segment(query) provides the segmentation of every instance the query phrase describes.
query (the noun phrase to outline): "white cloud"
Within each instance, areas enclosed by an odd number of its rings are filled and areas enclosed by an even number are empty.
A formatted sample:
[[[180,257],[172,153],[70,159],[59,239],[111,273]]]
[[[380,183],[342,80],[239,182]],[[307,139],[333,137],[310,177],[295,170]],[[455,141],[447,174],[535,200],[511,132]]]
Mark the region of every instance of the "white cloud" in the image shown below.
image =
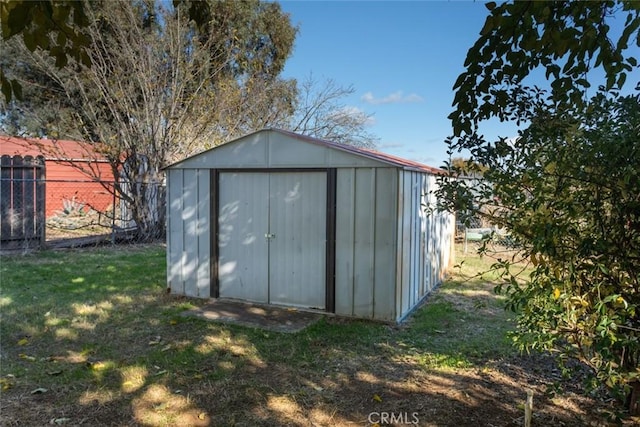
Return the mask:
[[[414,93],[408,95],[404,95],[403,91],[397,91],[379,99],[375,97],[372,92],[366,92],[363,96],[362,94],[361,100],[367,103],[374,105],[388,104],[395,103],[411,103],[422,102],[424,99],[420,96]]]

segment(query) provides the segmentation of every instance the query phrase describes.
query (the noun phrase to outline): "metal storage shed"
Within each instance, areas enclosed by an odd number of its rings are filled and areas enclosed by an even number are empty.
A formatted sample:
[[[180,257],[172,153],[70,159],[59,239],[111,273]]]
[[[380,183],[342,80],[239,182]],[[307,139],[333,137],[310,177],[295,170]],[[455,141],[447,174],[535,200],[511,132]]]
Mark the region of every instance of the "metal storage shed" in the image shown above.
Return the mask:
[[[424,208],[435,204],[430,191],[434,189],[438,170],[417,163],[376,152],[330,142],[275,129],[264,129],[168,166],[167,249],[168,286],[173,294],[207,298],[226,298],[320,310],[339,315],[400,322],[442,279],[452,259],[455,220],[451,214],[438,212],[428,213]]]

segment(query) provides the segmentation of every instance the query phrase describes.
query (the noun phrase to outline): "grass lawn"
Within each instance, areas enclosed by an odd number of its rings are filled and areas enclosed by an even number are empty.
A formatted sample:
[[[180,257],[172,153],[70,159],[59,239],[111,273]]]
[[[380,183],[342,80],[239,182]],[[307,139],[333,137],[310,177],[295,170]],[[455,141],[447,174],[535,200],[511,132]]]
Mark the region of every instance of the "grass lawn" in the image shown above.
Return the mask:
[[[179,316],[180,312],[207,302],[168,295],[165,289],[165,249],[161,245],[50,252],[0,258],[1,311],[0,350],[0,424],[5,425],[128,425],[171,426],[226,425],[361,426],[390,421],[431,426],[464,425],[522,426],[527,388],[534,390],[534,425],[601,425],[607,403],[580,396],[578,380],[562,378],[546,356],[519,356],[510,345],[506,335],[512,325],[497,296],[492,293],[494,277],[474,277],[490,263],[467,253],[461,269],[432,295],[408,322],[400,326],[328,317],[299,333],[277,333]]]

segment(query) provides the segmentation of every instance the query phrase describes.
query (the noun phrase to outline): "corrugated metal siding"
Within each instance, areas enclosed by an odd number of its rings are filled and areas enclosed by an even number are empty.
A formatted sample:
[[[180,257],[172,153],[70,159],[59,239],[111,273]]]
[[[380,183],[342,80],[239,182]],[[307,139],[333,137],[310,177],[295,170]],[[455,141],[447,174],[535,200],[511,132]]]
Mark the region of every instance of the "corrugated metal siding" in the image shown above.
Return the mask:
[[[454,229],[454,221],[451,214],[426,209],[435,207],[435,200],[432,192],[436,185],[436,176],[413,171],[403,171],[400,175],[398,204],[399,208],[398,237],[398,254],[397,263],[398,267],[396,296],[397,320],[401,319],[409,312],[444,279],[451,255]]]
[[[218,221],[219,249],[219,274],[220,296],[258,302],[324,309],[326,289],[326,189],[327,181],[325,172],[273,172],[255,173],[247,172],[231,173],[220,172],[219,177],[219,210]]]
[[[359,317],[372,318],[374,313],[373,288],[374,288],[375,224],[375,169],[367,168],[359,168],[355,170],[356,187],[354,203],[355,215],[353,251],[354,249],[353,306],[353,315]],[[340,213],[340,207],[336,208]]]
[[[257,302],[268,302],[269,298],[268,264],[269,244],[265,236],[269,229],[269,173],[248,173],[219,173],[219,199],[218,228],[219,250],[218,273],[221,297],[234,298]]]
[[[210,197],[210,170],[169,170],[168,187],[167,221],[169,226],[168,235],[167,257],[168,267],[168,285],[173,293],[199,297],[210,297],[210,273],[211,253],[210,248],[211,238]]]
[[[398,236],[400,240],[398,243],[399,251],[398,251],[400,270],[397,278],[398,294],[398,303],[397,315],[400,316],[408,312],[413,306],[412,302],[413,296],[413,289],[415,285],[415,278],[413,274],[414,263],[411,261],[416,257],[412,252],[414,242],[416,237],[413,233],[414,229],[413,223],[417,214],[413,201],[413,172],[407,171],[400,172],[401,178],[399,185],[401,189],[398,201],[401,213],[398,224]]]
[[[455,219],[453,215],[446,212],[436,212],[432,213],[433,221],[436,225],[436,232],[432,237],[433,252],[438,258],[438,269],[434,274],[435,278],[438,282],[444,279],[448,268],[452,262],[453,246],[455,230]],[[435,197],[431,194],[430,206],[435,206],[436,202]],[[432,185],[435,190],[436,185],[435,177],[431,177],[432,181]]]
[[[391,167],[387,161],[373,157],[365,157],[358,151],[352,152],[351,148],[347,146],[338,149],[330,147],[318,140],[314,144],[305,137],[292,135],[273,130],[264,130],[219,146],[179,162],[169,167],[173,169],[218,168],[298,168],[302,167],[315,168],[340,167]]]
[[[410,261],[411,265],[410,282],[411,283],[409,295],[409,306],[412,307],[419,301],[422,295],[421,292],[422,283],[420,273],[420,267],[423,263],[421,261],[419,247],[423,237],[420,232],[421,210],[420,205],[421,179],[421,174],[414,172],[410,172],[410,182],[411,190],[410,195],[411,213],[412,211],[410,230],[411,241],[410,252]]]
[[[172,293],[183,294],[182,268],[183,232],[180,216],[182,209],[181,189],[183,182],[182,178],[183,174],[182,170],[171,170],[170,168],[167,172],[167,248],[166,252],[167,262],[167,285]]]
[[[97,211],[103,212],[109,210],[113,203],[113,196],[104,185],[93,180],[97,178],[103,180],[108,187],[112,188],[113,175],[109,163],[92,163],[74,160],[73,165],[47,160],[45,164],[47,185],[46,198],[46,218],[54,216],[63,211],[65,200],[69,201],[73,200],[83,204]],[[79,168],[85,169],[89,174],[83,172]]]
[[[355,194],[356,188],[355,169],[350,168],[346,169],[338,169],[336,176],[336,223],[335,264],[335,313],[349,316],[353,315],[354,266],[355,226],[356,211]]]
[[[273,236],[269,241],[269,303],[321,309],[325,309],[326,281],[326,202],[327,178],[325,172],[298,172],[294,173],[269,173],[270,198],[269,219],[269,231]]]
[[[46,218],[52,217],[63,211],[65,200],[74,200],[101,212],[108,210],[113,203],[113,195],[97,180],[105,182],[108,187],[115,180],[109,163],[102,155],[96,153],[93,144],[73,141],[56,141],[44,139],[11,137],[0,135],[0,155],[7,155],[37,156],[42,154],[45,158],[47,187],[46,194]]]
[[[397,183],[399,170],[394,168],[377,168],[376,172],[375,213],[375,252],[374,263],[375,267],[374,276],[374,319],[385,320],[395,320],[395,275],[395,260],[397,237],[395,225],[397,221]]]
[[[395,320],[395,264],[397,199],[396,198],[398,171],[394,168],[342,168],[337,170],[336,219],[336,297],[335,310],[337,314],[383,320]]]
[[[423,175],[421,181],[420,210],[420,232],[422,237],[420,241],[421,276],[421,286],[420,295],[427,295],[432,289],[432,285],[431,272],[427,262],[429,250],[428,234],[428,227],[427,214],[426,210],[428,206],[428,194],[431,188],[430,185],[431,177],[428,175]]]

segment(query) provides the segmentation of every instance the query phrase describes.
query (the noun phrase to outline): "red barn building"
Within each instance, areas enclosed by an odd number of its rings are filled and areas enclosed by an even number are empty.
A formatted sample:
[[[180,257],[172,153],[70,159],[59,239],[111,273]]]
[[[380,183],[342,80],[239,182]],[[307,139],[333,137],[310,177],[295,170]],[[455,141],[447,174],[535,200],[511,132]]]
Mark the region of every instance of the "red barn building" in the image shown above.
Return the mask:
[[[52,217],[67,209],[91,209],[101,213],[113,207],[113,196],[104,185],[111,187],[114,179],[111,167],[107,159],[97,153],[93,144],[75,141],[23,138],[0,135],[0,156],[43,156],[45,160],[46,194],[46,218]]]

